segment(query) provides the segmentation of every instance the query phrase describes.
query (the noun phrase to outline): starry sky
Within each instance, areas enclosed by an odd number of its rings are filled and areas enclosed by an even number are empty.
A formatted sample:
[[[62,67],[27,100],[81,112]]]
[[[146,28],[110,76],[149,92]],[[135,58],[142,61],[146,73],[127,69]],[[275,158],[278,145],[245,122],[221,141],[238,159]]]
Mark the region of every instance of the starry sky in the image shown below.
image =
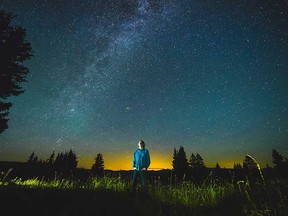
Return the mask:
[[[138,140],[143,139],[151,155],[151,169],[164,168],[171,168],[173,149],[183,146],[188,158],[193,153],[200,153],[207,167],[215,167],[217,162],[223,167],[230,168],[235,163],[242,163],[246,153],[251,154],[262,166],[271,165],[273,148],[287,158],[288,156],[288,2],[283,0],[268,1],[225,0],[82,0],[1,0],[0,8],[18,15],[13,20],[13,25],[24,27],[27,31],[27,39],[32,45],[34,57],[24,63],[31,70],[27,77],[28,82],[22,85],[25,90],[24,94],[9,99],[13,104],[9,117],[9,129],[0,135],[0,159],[4,161],[25,161],[33,150],[40,159],[47,159],[54,150],[56,154],[72,149],[78,156],[78,167],[91,168],[95,157],[100,152],[103,156],[105,169],[123,170],[131,169],[133,153],[137,146]]]

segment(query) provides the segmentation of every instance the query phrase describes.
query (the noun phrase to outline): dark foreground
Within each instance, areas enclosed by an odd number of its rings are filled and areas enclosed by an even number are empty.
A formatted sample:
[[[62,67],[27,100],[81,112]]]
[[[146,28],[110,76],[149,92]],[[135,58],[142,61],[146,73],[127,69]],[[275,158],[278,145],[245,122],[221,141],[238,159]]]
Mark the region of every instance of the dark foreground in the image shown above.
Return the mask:
[[[125,193],[110,191],[95,191],[75,189],[74,190],[50,189],[29,189],[13,187],[0,187],[0,200],[1,206],[0,215],[6,216],[25,216],[77,216],[94,216],[98,215],[105,216],[119,215],[132,216],[159,216],[198,215],[220,216],[227,215],[231,216],[236,215],[244,215],[242,206],[236,203],[240,203],[237,197],[229,197],[217,206],[211,207],[206,206],[194,208],[189,208],[182,206],[177,206],[165,203],[139,193],[134,194],[126,192]]]

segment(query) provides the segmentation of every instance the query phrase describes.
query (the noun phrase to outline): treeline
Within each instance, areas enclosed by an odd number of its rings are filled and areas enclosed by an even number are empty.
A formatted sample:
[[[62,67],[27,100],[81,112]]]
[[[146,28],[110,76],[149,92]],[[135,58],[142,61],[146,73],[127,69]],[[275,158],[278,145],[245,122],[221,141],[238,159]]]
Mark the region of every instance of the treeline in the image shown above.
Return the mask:
[[[33,151],[31,154],[28,158],[27,161],[27,163],[32,164],[38,164],[49,165],[52,167],[60,168],[64,169],[73,170],[77,168],[77,165],[78,163],[76,154],[70,149],[70,151],[68,152],[62,153],[62,152],[57,154],[56,158],[55,159],[55,154],[54,150],[53,152],[48,159],[44,160],[40,159],[40,161],[38,157]]]
[[[175,182],[187,181],[202,182],[210,174],[217,178],[224,177],[225,173],[228,173],[223,171],[217,162],[215,168],[206,168],[203,158],[197,152],[196,154],[192,153],[188,161],[186,153],[183,146],[180,146],[179,149],[174,148],[173,158],[172,163],[173,170],[175,174]],[[242,165],[238,163],[234,163],[233,172],[230,174],[235,182],[248,178],[254,182],[261,181],[265,181],[262,170],[259,164],[252,156],[247,154],[244,159]],[[273,168],[267,165],[266,169],[266,173],[271,176],[272,175],[276,177],[288,177],[288,159],[283,157],[277,150],[273,149],[272,152],[272,162],[275,166]]]
[[[206,167],[204,158],[198,153],[192,153],[188,158],[183,146],[178,149],[174,148],[172,163],[172,170],[151,171],[147,173],[151,181],[158,180],[160,179],[163,184],[178,183],[184,181],[190,181],[201,184],[206,181],[209,176],[218,181],[227,180],[237,182],[248,179],[253,180],[250,182],[257,182],[265,180],[263,179],[282,178],[288,178],[288,162],[287,158],[283,157],[279,152],[274,149],[272,151],[272,162],[274,166],[271,167],[267,165],[263,170],[258,163],[251,155],[246,155],[244,158],[243,163],[234,163],[234,167],[229,169],[221,168],[220,164],[216,163],[215,167]],[[112,172],[108,170],[104,170],[104,161],[103,156],[100,152],[96,155],[95,160],[90,169],[77,169],[78,162],[76,154],[71,150],[67,152],[61,152],[56,155],[54,151],[52,153],[47,159],[41,159],[33,152],[27,159],[27,170],[24,166],[25,173],[39,176],[52,177],[56,175],[62,177],[82,177],[88,178],[92,176],[102,177],[108,174],[119,175],[118,171]],[[126,178],[131,178],[129,171],[125,172],[121,171],[121,176]]]
[[[49,168],[49,169],[53,171],[57,171],[63,175],[68,174],[73,174],[77,167],[78,163],[77,157],[75,153],[74,153],[71,148],[69,152],[64,152],[58,153],[56,157],[55,156],[55,152],[53,151],[49,158],[42,160],[44,159],[39,159],[35,152],[32,152],[30,156],[28,157],[27,162],[30,166],[41,167]],[[103,155],[99,153],[98,153],[96,157],[95,156],[95,161],[90,170],[92,175],[103,177],[104,175],[104,162]]]

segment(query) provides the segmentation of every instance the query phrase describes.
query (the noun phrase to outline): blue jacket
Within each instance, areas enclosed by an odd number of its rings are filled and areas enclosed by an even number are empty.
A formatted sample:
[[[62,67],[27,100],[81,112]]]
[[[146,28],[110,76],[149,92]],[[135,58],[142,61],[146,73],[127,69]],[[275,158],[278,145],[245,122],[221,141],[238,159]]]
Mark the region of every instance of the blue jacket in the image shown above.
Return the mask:
[[[137,170],[140,171],[141,171],[143,167],[144,168],[148,169],[148,168],[150,165],[150,158],[149,151],[146,149],[137,149],[134,153],[134,157],[132,167],[134,168],[135,166]]]

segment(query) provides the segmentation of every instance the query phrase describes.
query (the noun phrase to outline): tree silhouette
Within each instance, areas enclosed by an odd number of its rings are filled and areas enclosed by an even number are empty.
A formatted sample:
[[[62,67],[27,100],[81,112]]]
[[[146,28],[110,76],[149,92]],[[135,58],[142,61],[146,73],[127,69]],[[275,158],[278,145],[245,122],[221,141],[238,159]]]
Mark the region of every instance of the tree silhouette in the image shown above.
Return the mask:
[[[4,102],[8,97],[13,96],[17,96],[23,93],[24,91],[20,85],[22,82],[26,82],[25,77],[29,71],[29,69],[23,65],[24,61],[32,57],[32,49],[30,43],[27,42],[25,38],[26,36],[26,30],[21,27],[14,27],[10,26],[11,20],[15,17],[10,13],[8,13],[0,9],[0,75],[0,134],[8,128],[8,121],[7,117],[12,104],[11,102]]]
[[[189,160],[189,165],[192,169],[197,167],[197,160],[196,156],[192,153]]]
[[[236,170],[242,169],[242,167],[240,163],[234,163],[234,165],[233,169]]]
[[[174,147],[174,151],[172,165],[176,175],[177,181],[182,181],[187,170],[188,166],[188,162],[185,150],[184,151],[184,147],[180,146],[179,150],[177,151]]]
[[[234,163],[233,172],[233,179],[234,183],[236,183],[240,181],[240,180],[244,180],[245,178],[245,176],[244,169],[243,169],[241,164],[239,163]]]
[[[205,166],[203,158],[197,153],[196,156],[192,153],[189,160],[189,165],[192,169],[197,168],[205,168]]]
[[[9,113],[9,109],[12,105],[12,103],[5,103],[0,100],[0,134],[8,128],[8,124],[7,123],[9,119],[5,118],[7,117]]]
[[[35,153],[33,151],[29,157],[28,156],[27,162],[30,163],[33,161]]]
[[[67,166],[69,170],[73,170],[76,169],[78,163],[76,154],[71,150],[73,149],[70,149],[70,150],[66,157],[66,166]]]
[[[175,147],[174,149],[173,154],[172,166],[175,171],[176,166],[177,168],[178,162],[177,151]]]
[[[205,166],[203,158],[197,153],[196,155],[197,163],[197,167],[200,168],[205,168]]]
[[[198,153],[195,155],[192,153],[189,160],[189,165],[187,175],[187,179],[195,181],[193,182],[195,183],[200,183],[205,174],[205,166],[203,158]]]
[[[221,179],[219,178],[224,177],[222,175],[222,171],[220,166],[218,162],[217,162],[215,166],[215,167],[212,172],[214,177],[216,178],[214,179]]]
[[[55,154],[54,150],[53,152],[50,156],[47,161],[49,165],[50,164],[53,164],[54,162]]]
[[[284,158],[283,156],[279,154],[277,150],[273,149],[272,152],[272,163],[276,165],[273,167],[278,168],[282,168],[284,164]]]
[[[68,152],[62,153],[58,153],[54,162],[55,167],[63,171],[72,171],[76,169],[78,163],[76,154],[70,149],[71,150],[67,153]]]
[[[102,154],[98,153],[96,159],[95,157],[95,162],[92,166],[91,169],[92,173],[99,177],[103,177],[104,175],[104,162]]]
[[[38,162],[38,157],[35,155],[34,150],[29,157],[28,156],[27,163],[33,163],[34,164]]]
[[[284,157],[280,154],[279,154],[277,150],[273,149],[272,152],[272,162],[274,165],[275,170],[278,176],[279,174],[282,177],[286,177],[284,178],[288,177],[288,160],[286,157],[284,161]]]
[[[64,167],[65,166],[64,155],[63,153],[58,153],[54,162],[55,167],[59,167],[57,168],[61,167]]]
[[[32,162],[34,164],[38,163],[39,161],[38,160],[38,156],[35,156]]]

